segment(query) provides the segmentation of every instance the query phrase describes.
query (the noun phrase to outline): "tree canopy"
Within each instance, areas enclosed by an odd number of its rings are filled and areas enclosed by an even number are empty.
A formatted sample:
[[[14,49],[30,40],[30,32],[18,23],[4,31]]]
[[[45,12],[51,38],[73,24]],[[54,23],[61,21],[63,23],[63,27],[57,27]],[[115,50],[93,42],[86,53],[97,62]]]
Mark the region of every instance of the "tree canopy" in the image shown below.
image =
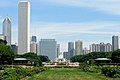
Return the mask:
[[[39,56],[42,62],[49,62],[50,60],[48,57],[48,56],[41,55]]]
[[[73,62],[85,62],[93,59],[100,58],[110,58],[112,53],[110,52],[91,52],[91,53],[84,55],[77,55],[71,58],[70,60]]]
[[[116,63],[120,63],[120,49],[117,50],[112,52],[112,58],[111,56],[112,61]]]
[[[7,41],[5,40],[0,39],[0,44],[5,45],[7,44]]]
[[[6,45],[0,44],[0,64],[4,64],[2,65],[7,64],[12,64],[13,59],[14,61],[15,53],[12,51],[11,47]]]
[[[41,66],[42,64],[40,57],[36,55],[38,54],[30,52],[28,53],[26,53],[22,55],[18,55],[17,57],[20,57],[25,58],[33,62],[34,62],[34,66]]]

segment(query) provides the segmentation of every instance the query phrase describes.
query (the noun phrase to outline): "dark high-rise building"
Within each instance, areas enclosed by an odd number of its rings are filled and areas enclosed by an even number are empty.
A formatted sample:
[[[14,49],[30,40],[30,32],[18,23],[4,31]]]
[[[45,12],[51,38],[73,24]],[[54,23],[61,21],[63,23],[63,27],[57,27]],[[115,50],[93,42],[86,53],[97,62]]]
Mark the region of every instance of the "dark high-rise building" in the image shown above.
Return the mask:
[[[67,59],[68,60],[69,60],[68,53],[69,52],[63,52],[63,58]]]
[[[37,40],[36,36],[32,36],[31,41],[32,42],[37,42]]]
[[[68,59],[69,59],[74,56],[74,42],[68,42]]]
[[[16,44],[12,44],[11,46],[12,50],[16,53],[18,52],[18,46]]]
[[[57,59],[59,57],[60,53],[60,44],[57,44]]]
[[[113,51],[119,49],[119,37],[117,36],[112,36],[112,49]]]

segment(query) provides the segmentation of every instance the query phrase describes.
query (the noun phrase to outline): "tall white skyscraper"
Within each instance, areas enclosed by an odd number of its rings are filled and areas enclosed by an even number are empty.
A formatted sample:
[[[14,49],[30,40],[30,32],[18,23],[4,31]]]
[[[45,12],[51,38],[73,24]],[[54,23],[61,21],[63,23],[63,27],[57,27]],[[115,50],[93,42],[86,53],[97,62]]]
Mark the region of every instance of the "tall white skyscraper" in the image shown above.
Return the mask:
[[[75,55],[83,55],[83,45],[82,41],[79,40],[75,42]]]
[[[119,49],[119,37],[117,36],[112,36],[112,49],[113,51]]]
[[[7,45],[11,45],[11,21],[9,17],[6,17],[3,22],[3,36],[5,36],[7,43]]]
[[[18,7],[19,7],[18,12],[18,54],[23,54],[29,52],[30,52],[30,36],[29,38],[30,34],[30,2],[26,1],[20,1]]]

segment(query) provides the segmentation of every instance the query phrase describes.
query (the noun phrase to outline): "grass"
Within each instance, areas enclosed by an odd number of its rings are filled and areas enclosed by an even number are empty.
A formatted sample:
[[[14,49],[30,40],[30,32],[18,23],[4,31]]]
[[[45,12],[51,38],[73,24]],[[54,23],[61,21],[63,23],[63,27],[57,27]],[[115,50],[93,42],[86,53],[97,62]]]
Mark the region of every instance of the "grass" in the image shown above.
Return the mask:
[[[49,69],[43,72],[28,78],[28,80],[120,80],[120,78],[109,78],[104,76],[100,74],[95,73],[85,72],[79,69],[75,68],[53,68]]]

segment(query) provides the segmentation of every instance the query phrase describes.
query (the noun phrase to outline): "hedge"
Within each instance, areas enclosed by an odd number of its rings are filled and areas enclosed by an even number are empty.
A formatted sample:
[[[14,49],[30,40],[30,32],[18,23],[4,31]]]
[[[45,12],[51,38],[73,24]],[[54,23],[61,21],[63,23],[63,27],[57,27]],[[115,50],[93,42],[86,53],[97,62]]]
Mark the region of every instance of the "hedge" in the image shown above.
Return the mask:
[[[114,78],[120,78],[120,67],[116,66],[117,67],[103,67],[102,70],[102,74],[104,74],[106,76]]]
[[[17,67],[15,68],[11,69],[13,68],[4,68],[6,69],[2,72],[0,72],[0,80],[18,80],[27,76],[31,76],[38,73],[46,70],[46,68],[44,67],[33,67],[25,68],[21,67]]]

